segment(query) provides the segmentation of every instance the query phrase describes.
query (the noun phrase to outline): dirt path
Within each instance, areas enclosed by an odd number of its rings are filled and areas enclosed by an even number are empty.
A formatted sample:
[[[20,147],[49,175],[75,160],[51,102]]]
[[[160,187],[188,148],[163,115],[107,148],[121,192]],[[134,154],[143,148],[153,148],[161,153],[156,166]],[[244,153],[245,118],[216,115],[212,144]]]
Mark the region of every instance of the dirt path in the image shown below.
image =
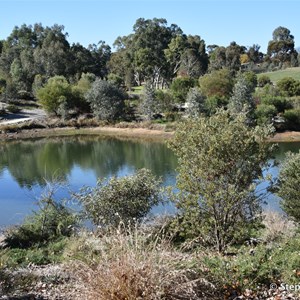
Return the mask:
[[[14,114],[7,114],[3,116],[2,117],[0,120],[0,125],[8,125],[21,123],[27,121],[39,119],[42,119],[46,117],[46,114],[44,110],[34,108],[36,109],[25,109],[21,110],[21,112]]]

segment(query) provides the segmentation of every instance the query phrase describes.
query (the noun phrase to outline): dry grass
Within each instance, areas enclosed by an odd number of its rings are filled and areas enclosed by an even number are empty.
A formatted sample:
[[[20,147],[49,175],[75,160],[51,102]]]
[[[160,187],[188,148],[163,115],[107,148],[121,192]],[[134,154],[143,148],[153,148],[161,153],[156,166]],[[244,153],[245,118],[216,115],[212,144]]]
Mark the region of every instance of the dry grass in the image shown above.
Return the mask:
[[[132,300],[143,299],[147,300],[164,299],[218,299],[215,286],[201,277],[199,272],[193,269],[188,267],[191,262],[196,257],[175,250],[166,239],[158,237],[154,238],[136,229],[129,232],[120,231],[105,235],[100,238],[90,237],[86,239],[86,243],[93,243],[98,252],[98,262],[94,264],[79,262],[73,264],[74,271],[81,281],[81,285],[86,287],[81,291],[83,299],[104,300]]]
[[[293,237],[296,233],[297,227],[295,223],[286,217],[279,213],[274,211],[267,211],[264,215],[264,219],[263,223],[265,227],[265,229],[263,233],[262,238],[267,243],[275,241],[282,238],[289,238]]]
[[[139,128],[155,130],[163,130],[165,129],[165,125],[163,124],[154,123],[150,121],[143,121],[141,122],[120,122],[115,124],[115,127],[118,128]]]

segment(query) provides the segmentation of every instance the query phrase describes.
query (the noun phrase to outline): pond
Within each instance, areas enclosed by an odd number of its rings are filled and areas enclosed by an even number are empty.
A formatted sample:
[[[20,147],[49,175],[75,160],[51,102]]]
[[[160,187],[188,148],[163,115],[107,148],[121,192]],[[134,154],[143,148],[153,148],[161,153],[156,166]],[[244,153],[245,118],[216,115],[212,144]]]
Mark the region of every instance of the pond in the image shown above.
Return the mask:
[[[32,210],[37,208],[36,203],[40,195],[45,191],[46,183],[59,178],[69,184],[57,191],[58,198],[68,197],[70,191],[77,191],[83,186],[95,186],[98,177],[122,176],[133,173],[139,168],[149,168],[156,176],[161,176],[164,185],[175,185],[177,160],[170,149],[162,142],[123,140],[102,136],[74,136],[76,137],[48,138],[32,140],[10,141],[0,143],[0,227],[20,223]],[[281,143],[275,154],[277,160],[281,161],[287,151],[297,152],[300,148],[300,143]],[[268,206],[275,210],[279,209],[278,199],[272,194],[268,199]],[[174,212],[173,205],[153,208],[153,213]],[[276,176],[279,168],[272,168],[271,173]]]

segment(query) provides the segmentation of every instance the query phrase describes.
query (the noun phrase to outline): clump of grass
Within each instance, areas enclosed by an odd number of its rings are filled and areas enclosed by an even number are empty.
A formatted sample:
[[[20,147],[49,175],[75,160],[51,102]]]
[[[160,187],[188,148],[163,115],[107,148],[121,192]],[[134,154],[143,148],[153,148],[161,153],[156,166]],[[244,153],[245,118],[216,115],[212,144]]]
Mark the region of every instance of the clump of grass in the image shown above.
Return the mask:
[[[165,128],[165,124],[156,123],[151,121],[145,121],[137,122],[133,121],[135,122],[120,122],[115,124],[114,127],[119,128],[139,128],[155,130],[164,130]]]
[[[99,119],[98,121],[96,118],[88,118],[81,116],[77,119],[77,126],[80,127],[96,127],[100,125]]]
[[[213,284],[204,279],[198,271],[186,266],[193,265],[190,256],[174,249],[167,239],[150,236],[137,229],[130,231],[118,230],[114,233],[106,234],[99,238],[93,238],[97,249],[99,262],[93,264],[83,263],[78,263],[74,265],[76,273],[85,286],[84,299],[99,299],[103,300],[126,299],[130,300],[143,299],[198,299],[208,297],[214,295],[214,299],[218,299],[218,294]]]

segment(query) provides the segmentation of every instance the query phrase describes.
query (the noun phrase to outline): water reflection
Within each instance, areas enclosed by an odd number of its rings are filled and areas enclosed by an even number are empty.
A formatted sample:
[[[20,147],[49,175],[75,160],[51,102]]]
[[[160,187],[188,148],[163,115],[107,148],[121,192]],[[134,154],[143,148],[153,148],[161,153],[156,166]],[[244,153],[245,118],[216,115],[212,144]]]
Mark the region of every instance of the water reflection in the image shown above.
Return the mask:
[[[124,168],[133,171],[140,168],[148,168],[156,175],[164,177],[171,173],[174,173],[176,166],[176,159],[172,152],[162,143],[125,141],[109,138],[80,136],[80,137],[33,140],[18,142],[8,142],[0,145],[0,150],[2,154],[0,158],[0,175],[6,168],[11,175],[12,179],[16,181],[20,187],[32,188],[35,185],[43,186],[45,183],[44,179],[55,174],[65,179],[69,177],[74,168],[79,168],[83,171],[91,170],[96,177],[109,177],[115,174],[123,173]]]
[[[34,208],[35,197],[39,195],[45,186],[47,180],[51,181],[54,176],[69,182],[70,189],[75,191],[84,185],[95,185],[98,177],[109,177],[113,175],[122,176],[133,173],[139,168],[148,168],[157,176],[161,176],[165,185],[175,184],[175,172],[177,161],[173,153],[161,142],[120,140],[107,137],[83,136],[6,142],[0,144],[0,171],[3,175],[0,179],[0,226],[15,223],[15,220],[20,220]],[[67,191],[60,191],[60,196],[67,196]]]
[[[75,191],[84,185],[95,186],[98,177],[109,177],[113,175],[122,176],[133,173],[139,168],[149,168],[156,176],[161,176],[165,185],[174,185],[176,173],[177,160],[174,154],[168,149],[164,143],[159,142],[122,140],[101,136],[75,136],[77,137],[54,138],[4,142],[0,143],[0,226],[20,222],[35,206],[36,199],[40,194],[46,183],[45,179],[51,179],[56,176],[68,181],[71,190]],[[300,148],[300,143],[281,143],[275,153],[276,161],[283,161],[286,151],[298,152]],[[273,195],[267,199],[269,209],[270,208],[279,210],[279,200]],[[278,166],[271,169],[272,175],[276,177],[278,173]],[[67,196],[67,191],[63,191],[60,196]]]

